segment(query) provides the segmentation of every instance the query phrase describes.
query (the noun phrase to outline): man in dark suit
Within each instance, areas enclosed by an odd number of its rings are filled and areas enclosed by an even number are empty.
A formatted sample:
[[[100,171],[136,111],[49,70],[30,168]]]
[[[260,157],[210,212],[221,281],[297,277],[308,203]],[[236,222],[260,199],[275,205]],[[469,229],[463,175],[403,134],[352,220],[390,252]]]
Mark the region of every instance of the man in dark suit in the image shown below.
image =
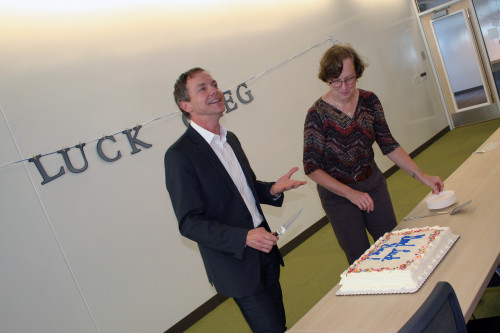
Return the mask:
[[[223,94],[210,74],[200,68],[194,68],[180,75],[174,87],[174,98],[181,111],[192,122],[185,132],[165,153],[165,166],[166,184],[182,235],[198,243],[199,248],[209,280],[220,294],[234,298],[248,323],[254,332],[286,332],[286,322],[279,279],[280,267],[284,263],[276,244],[279,238],[272,234],[259,204],[282,205],[284,191],[301,186],[307,182],[290,179],[292,174],[299,168],[293,168],[274,183],[258,181],[255,176],[236,136],[231,132],[226,131],[219,123],[225,109]]]

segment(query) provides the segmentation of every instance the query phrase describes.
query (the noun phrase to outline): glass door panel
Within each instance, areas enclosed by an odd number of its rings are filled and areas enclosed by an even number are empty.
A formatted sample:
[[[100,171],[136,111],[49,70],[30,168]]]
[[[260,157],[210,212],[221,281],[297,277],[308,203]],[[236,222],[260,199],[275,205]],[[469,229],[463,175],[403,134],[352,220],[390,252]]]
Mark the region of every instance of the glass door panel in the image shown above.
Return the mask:
[[[439,50],[439,55],[445,69],[446,78],[452,94],[455,112],[459,112],[469,110],[484,105],[491,104],[491,100],[487,82],[481,62],[477,46],[469,21],[467,11],[461,10],[440,18],[431,21],[433,31]]]
[[[453,0],[416,0],[417,7],[419,12],[424,12],[428,10],[432,9],[439,6],[452,1]]]
[[[487,51],[489,60],[492,70],[498,94],[500,95],[500,35],[499,31],[500,27],[500,2],[497,0],[473,0],[473,2],[476,14],[480,27],[481,32]]]

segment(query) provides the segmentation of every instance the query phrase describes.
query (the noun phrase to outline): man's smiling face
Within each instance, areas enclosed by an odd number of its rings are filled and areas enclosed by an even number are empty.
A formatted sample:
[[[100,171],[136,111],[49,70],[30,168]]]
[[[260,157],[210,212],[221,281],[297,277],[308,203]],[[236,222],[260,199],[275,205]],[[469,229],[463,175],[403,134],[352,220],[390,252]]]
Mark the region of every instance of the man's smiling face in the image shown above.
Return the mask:
[[[198,119],[210,117],[215,117],[220,118],[225,110],[225,106],[223,94],[219,88],[216,81],[206,72],[202,71],[196,73],[189,78],[186,83],[186,86],[190,100],[181,102],[180,105],[185,111],[190,113],[191,119],[195,121]]]

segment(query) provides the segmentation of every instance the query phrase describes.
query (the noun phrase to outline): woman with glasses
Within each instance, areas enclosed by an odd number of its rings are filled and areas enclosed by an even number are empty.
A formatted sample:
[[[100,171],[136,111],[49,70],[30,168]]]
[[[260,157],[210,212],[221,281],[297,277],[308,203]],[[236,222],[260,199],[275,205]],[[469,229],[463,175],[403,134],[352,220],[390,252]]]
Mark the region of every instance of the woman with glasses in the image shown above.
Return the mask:
[[[361,77],[366,65],[354,49],[348,45],[336,44],[326,51],[320,62],[319,78],[330,86],[328,91],[314,103],[307,113],[304,129],[304,145],[303,160],[305,173],[316,183],[320,200],[341,247],[345,253],[350,265],[370,247],[367,230],[375,240],[394,228],[397,223],[384,176],[375,163],[372,146],[374,142],[378,144],[383,154],[388,156],[395,164],[422,183],[430,187],[433,193],[438,193],[443,190],[444,185],[439,176],[430,176],[421,171],[415,163],[393,137],[386,122],[381,102],[374,93],[356,87],[357,80]]]

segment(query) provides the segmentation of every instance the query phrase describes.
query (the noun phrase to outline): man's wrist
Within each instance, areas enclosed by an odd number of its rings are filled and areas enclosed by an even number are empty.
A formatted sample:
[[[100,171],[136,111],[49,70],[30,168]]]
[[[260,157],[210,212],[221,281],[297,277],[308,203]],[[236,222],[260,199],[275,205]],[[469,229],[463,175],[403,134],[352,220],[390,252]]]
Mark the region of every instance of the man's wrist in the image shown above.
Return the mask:
[[[277,193],[277,194],[273,191],[273,187],[271,187],[270,190],[271,197],[272,196],[276,198],[277,196],[278,198],[281,193]]]

